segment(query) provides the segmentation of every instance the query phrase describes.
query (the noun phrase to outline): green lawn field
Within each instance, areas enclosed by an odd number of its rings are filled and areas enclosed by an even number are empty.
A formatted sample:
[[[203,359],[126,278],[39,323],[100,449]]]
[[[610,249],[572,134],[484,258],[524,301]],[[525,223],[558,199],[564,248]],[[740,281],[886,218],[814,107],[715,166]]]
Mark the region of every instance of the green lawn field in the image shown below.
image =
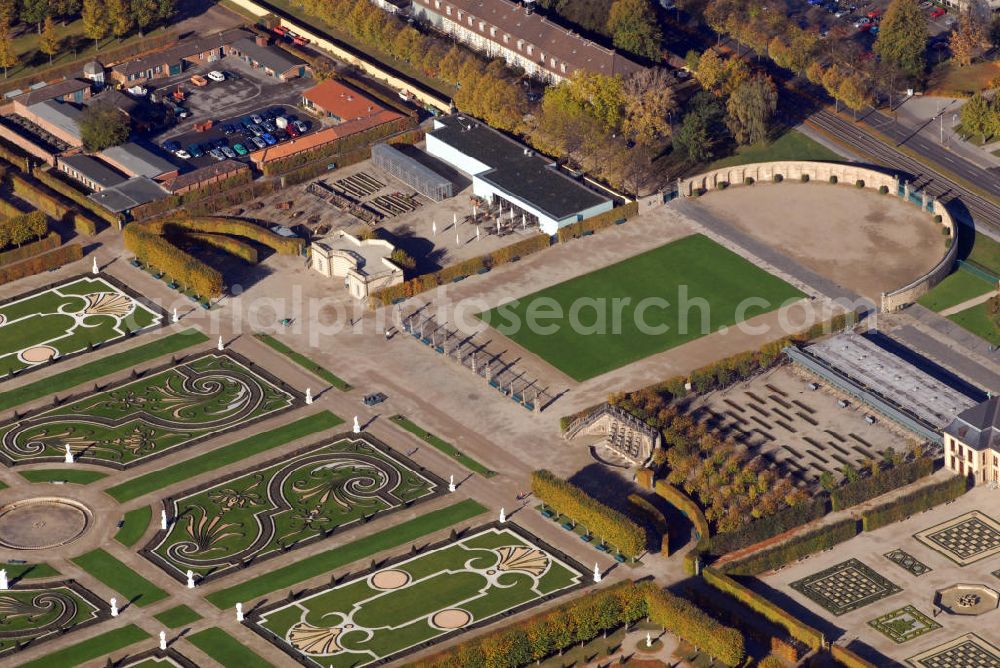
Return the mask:
[[[123,518],[124,524],[116,533],[114,537],[116,541],[128,547],[131,547],[140,540],[148,527],[152,518],[152,508],[149,506],[143,506],[125,513]]]
[[[985,302],[949,316],[947,318],[963,328],[987,341],[995,346],[1000,346],[1000,331],[998,327],[997,317],[990,314],[988,310],[989,303]]]
[[[181,604],[154,616],[156,619],[169,628],[177,628],[194,623],[203,617],[186,605]]]
[[[109,553],[102,549],[97,549],[72,559],[74,563],[107,586],[123,595],[129,601],[140,607],[152,604],[167,597],[167,593],[150,582]]]
[[[968,271],[958,269],[948,276],[940,283],[918,300],[919,304],[935,312],[941,311],[996,289],[990,283]]]
[[[287,357],[300,366],[306,369],[339,390],[345,392],[352,389],[351,385],[325,368],[314,362],[304,355],[292,349],[274,337],[266,334],[257,334],[255,337],[276,351]]]
[[[20,668],[71,668],[104,656],[150,637],[148,633],[136,626],[131,624],[96,636],[45,655],[35,660],[26,663],[20,664]]]
[[[761,162],[788,160],[844,161],[843,157],[796,130],[789,130],[768,144],[758,144],[739,148],[734,154],[715,161],[708,166],[708,170]]]
[[[431,445],[444,454],[454,459],[470,470],[485,477],[492,477],[497,474],[477,461],[467,456],[450,443],[420,427],[404,416],[395,414],[391,419],[393,423]]]
[[[395,564],[370,575],[364,575],[262,613],[258,624],[276,636],[290,652],[304,654],[314,663],[325,668],[355,668],[389,658],[415,645],[431,642],[448,631],[483,622],[515,608],[538,601],[581,583],[585,574],[555,557],[544,548],[533,545],[510,529],[490,527],[442,547]]]
[[[86,485],[97,481],[106,477],[108,475],[101,472],[83,469],[35,469],[33,470],[21,471],[20,475],[30,482],[37,483],[60,481],[65,483]]]
[[[210,628],[186,637],[187,641],[200,649],[225,668],[268,668],[272,665],[221,629],[215,628]]]
[[[478,316],[502,333],[578,381],[585,380],[777,308],[804,295],[800,291],[702,235],[696,234],[521,298]],[[527,326],[532,319],[537,326]]]

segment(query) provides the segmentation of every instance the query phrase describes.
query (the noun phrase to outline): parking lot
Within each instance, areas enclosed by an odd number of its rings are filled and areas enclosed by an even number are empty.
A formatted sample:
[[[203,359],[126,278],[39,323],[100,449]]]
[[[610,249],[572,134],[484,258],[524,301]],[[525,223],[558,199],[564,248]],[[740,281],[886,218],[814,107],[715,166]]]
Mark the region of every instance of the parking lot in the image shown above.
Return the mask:
[[[288,135],[264,126],[265,117],[283,116],[292,120],[299,120],[306,125],[306,132],[313,132],[322,127],[319,121],[302,111],[298,106],[302,92],[316,83],[313,79],[305,78],[283,82],[251,68],[239,58],[227,58],[188,69],[181,75],[158,81],[154,94],[158,97],[170,95],[179,88],[185,95],[180,105],[191,114],[169,130],[151,138],[158,145],[163,146],[169,142],[176,142],[180,149],[190,152],[189,147],[196,144],[203,155],[184,160],[193,167],[202,167],[215,161],[208,149],[214,147],[222,151],[229,150],[224,156],[236,159],[249,159],[237,153],[236,144],[242,145],[249,153],[258,149],[252,139],[256,133],[244,128],[242,121],[257,115],[261,122],[256,124],[261,136],[268,134],[278,142],[290,139]],[[197,74],[206,77],[213,70],[222,71],[226,77],[225,81],[209,81],[205,86],[197,86],[191,82],[191,77]],[[195,128],[209,120],[213,121],[210,129],[199,131]],[[240,129],[226,135],[227,124]]]
[[[801,0],[798,9],[791,9],[791,14],[800,16],[800,25],[817,27],[823,36],[830,35],[830,31],[835,29],[846,30],[852,39],[869,51],[877,37],[879,25],[891,0],[877,0],[870,2],[859,0]],[[932,46],[949,32],[956,20],[953,12],[933,3],[929,0],[925,0],[919,5],[928,17],[928,25]]]

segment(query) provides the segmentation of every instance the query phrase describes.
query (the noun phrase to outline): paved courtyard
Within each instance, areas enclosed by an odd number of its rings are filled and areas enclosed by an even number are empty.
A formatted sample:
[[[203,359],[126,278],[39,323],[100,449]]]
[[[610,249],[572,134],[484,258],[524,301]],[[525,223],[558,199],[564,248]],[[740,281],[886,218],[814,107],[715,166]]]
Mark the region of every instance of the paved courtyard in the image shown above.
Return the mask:
[[[760,577],[761,583],[792,603],[785,607],[825,633],[829,639],[842,644],[863,643],[900,664],[921,668],[977,668],[1000,665],[1000,613],[987,590],[1000,591],[1000,509],[998,491],[981,486],[952,502],[870,533],[864,533],[845,543]],[[957,585],[972,586],[953,608],[963,614],[948,612],[949,601],[938,594]],[[985,612],[975,616],[962,609],[976,601]]]

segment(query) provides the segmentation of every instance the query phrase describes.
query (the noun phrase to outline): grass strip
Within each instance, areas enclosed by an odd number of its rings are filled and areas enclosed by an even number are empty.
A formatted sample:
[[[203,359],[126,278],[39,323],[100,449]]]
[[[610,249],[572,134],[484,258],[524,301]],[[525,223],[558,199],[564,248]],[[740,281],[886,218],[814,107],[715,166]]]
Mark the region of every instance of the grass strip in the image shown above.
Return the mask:
[[[129,350],[95,360],[63,373],[52,376],[0,394],[0,410],[5,410],[47,395],[65,390],[95,379],[130,368],[159,357],[177,352],[191,346],[206,342],[209,338],[199,330],[190,328]]]
[[[149,525],[152,517],[152,508],[149,506],[144,506],[128,512],[124,514],[124,524],[117,532],[114,537],[116,541],[127,547],[131,547],[141,539]]]
[[[326,369],[300,353],[295,351],[280,341],[267,334],[256,334],[255,337],[270,347],[339,390],[346,392],[354,388],[353,386]]]
[[[110,488],[106,492],[119,502],[125,502],[189,478],[239,461],[305,436],[342,424],[343,420],[328,411],[323,411],[266,432],[259,433],[240,441],[157,471],[151,472]]]
[[[88,470],[58,469],[38,469],[32,470],[20,471],[19,474],[31,483],[64,482],[74,484],[86,485],[107,477],[107,474],[101,472]]]
[[[467,499],[447,507],[433,511],[403,523],[363,537],[355,541],[312,556],[244,582],[208,595],[207,600],[220,609],[232,608],[237,602],[248,602],[277,590],[284,589],[303,581],[339,568],[387,549],[395,548],[431,533],[465,521],[485,512],[486,508],[474,500]]]
[[[403,429],[413,434],[446,455],[454,459],[468,469],[485,477],[494,477],[496,473],[473,459],[465,455],[452,444],[429,432],[420,427],[402,415],[395,415],[391,417],[391,421]]]
[[[71,560],[72,561],[107,586],[125,596],[128,601],[140,607],[152,604],[167,597],[167,593],[157,587],[109,553],[99,548]]]
[[[227,633],[217,628],[210,628],[186,637],[186,640],[198,648],[225,668],[266,668],[273,666]]]
[[[22,564],[16,565],[6,564],[4,567],[11,582],[16,582],[20,580],[30,580],[54,578],[60,575],[59,571],[50,565],[45,563],[38,563],[34,564]]]
[[[149,634],[131,623],[130,625],[99,635],[57,651],[49,653],[33,661],[21,665],[21,668],[71,668],[101,657],[133,644],[149,638]]]
[[[167,610],[155,616],[155,618],[167,627],[173,629],[188,625],[202,619],[200,615],[189,607],[182,604]]]

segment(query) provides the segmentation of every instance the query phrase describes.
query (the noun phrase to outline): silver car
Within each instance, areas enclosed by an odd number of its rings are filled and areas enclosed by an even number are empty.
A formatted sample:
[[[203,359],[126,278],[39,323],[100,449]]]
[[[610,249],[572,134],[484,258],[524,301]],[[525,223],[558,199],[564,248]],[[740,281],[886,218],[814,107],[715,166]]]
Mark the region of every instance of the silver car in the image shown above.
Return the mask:
[[[220,149],[224,155],[228,158],[237,158],[236,154],[234,150],[228,146],[225,146]]]

